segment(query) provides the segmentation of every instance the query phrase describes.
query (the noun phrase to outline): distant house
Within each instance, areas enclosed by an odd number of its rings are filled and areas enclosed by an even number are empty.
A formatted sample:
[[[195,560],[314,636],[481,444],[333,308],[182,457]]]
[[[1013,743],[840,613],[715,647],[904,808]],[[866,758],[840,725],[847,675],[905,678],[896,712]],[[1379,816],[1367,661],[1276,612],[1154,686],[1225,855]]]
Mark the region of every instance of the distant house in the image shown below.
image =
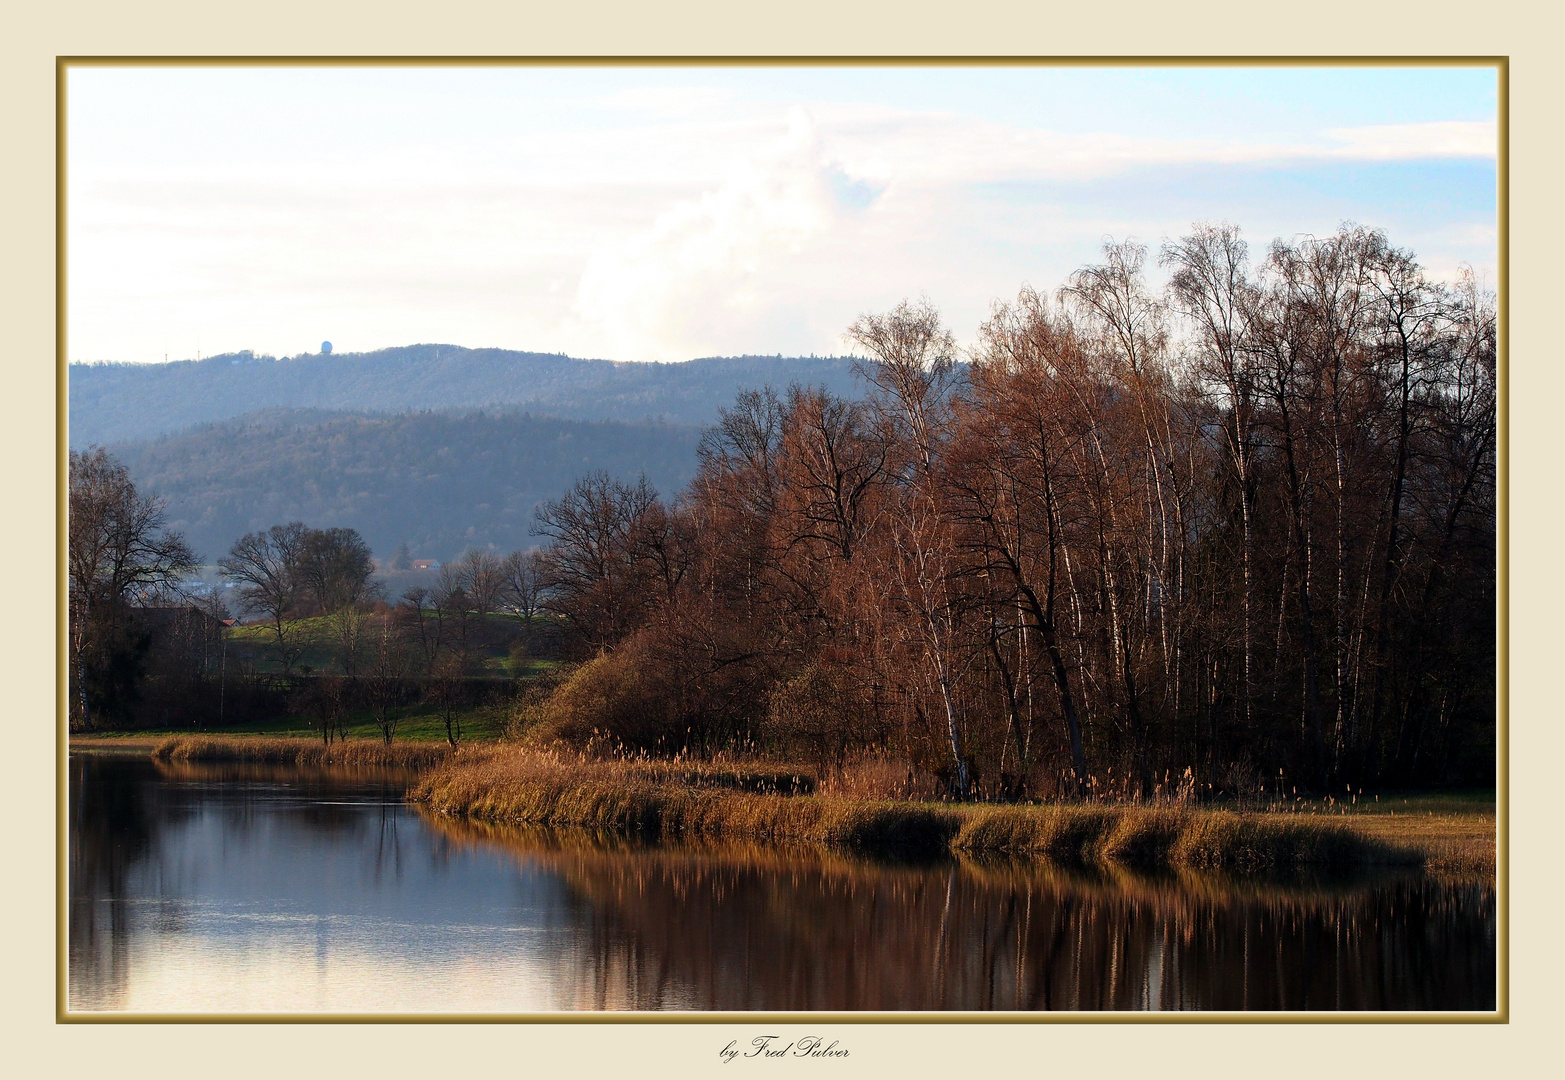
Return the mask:
[[[412,570],[427,570],[438,569],[440,565],[437,560],[429,559],[416,559],[411,561],[410,565]]]

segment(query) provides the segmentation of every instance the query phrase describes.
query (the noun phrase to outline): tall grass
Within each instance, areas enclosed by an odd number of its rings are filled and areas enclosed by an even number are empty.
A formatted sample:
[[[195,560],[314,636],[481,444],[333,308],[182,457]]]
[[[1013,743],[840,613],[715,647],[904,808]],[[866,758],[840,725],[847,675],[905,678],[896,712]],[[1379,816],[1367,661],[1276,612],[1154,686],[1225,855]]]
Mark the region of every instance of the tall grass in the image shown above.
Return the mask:
[[[1144,866],[1245,870],[1307,866],[1422,863],[1421,853],[1359,833],[1342,821],[1176,807],[1151,808],[1110,804],[996,807],[773,793],[751,778],[743,764],[706,765],[630,760],[596,760],[557,753],[486,748],[463,752],[420,778],[408,796],[436,811],[486,821],[631,832],[651,838],[669,836],[741,838],[769,842],[817,842],[855,849],[914,854],[998,854],[1044,858],[1066,864],[1102,862]]]
[[[445,762],[452,756],[449,747],[440,744],[410,743],[385,744],[377,740],[347,740],[327,745],[312,739],[250,737],[174,736],[161,741],[152,750],[152,759],[163,762],[232,762],[310,766],[335,765],[429,769]]]

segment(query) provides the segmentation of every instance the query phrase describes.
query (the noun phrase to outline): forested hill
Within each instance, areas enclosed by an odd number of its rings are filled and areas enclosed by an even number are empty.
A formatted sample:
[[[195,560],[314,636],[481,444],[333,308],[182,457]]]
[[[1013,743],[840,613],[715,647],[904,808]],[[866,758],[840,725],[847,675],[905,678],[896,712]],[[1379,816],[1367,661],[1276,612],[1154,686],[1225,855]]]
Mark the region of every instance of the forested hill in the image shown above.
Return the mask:
[[[75,448],[149,438],[271,407],[314,408],[375,412],[508,406],[568,419],[641,421],[654,419],[680,424],[709,424],[739,390],[771,385],[780,389],[794,382],[824,386],[838,394],[857,395],[850,359],[749,356],[661,364],[582,360],[559,355],[439,345],[415,345],[357,354],[314,354],[282,359],[240,353],[159,364],[72,364],[69,369],[70,445]]]
[[[630,480],[643,473],[660,492],[675,495],[694,475],[701,428],[690,425],[566,420],[495,410],[461,413],[428,411],[390,416],[273,409],[155,439],[111,445],[110,450],[126,464],[138,488],[167,498],[169,525],[183,531],[203,562],[216,561],[243,533],[296,519],[316,527],[345,526],[358,529],[378,556],[388,556],[405,540],[415,556],[449,560],[470,544],[512,550],[541,542],[529,533],[537,503],[558,497],[579,477],[598,468]]]

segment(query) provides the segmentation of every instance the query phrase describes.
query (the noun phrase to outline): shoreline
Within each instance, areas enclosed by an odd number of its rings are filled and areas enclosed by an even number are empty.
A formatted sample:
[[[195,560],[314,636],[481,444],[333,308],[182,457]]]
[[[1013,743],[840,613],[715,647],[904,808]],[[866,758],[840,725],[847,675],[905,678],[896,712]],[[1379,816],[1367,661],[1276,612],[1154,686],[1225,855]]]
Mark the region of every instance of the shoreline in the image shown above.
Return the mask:
[[[842,797],[817,792],[814,774],[773,762],[711,763],[654,760],[600,761],[484,743],[466,744],[454,751],[445,744],[352,739],[327,745],[317,740],[260,736],[112,736],[71,736],[71,750],[143,751],[160,763],[223,762],[309,766],[394,766],[418,771],[405,797],[435,813],[472,822],[588,829],[654,840],[693,838],[818,845],[862,853],[1010,858],[1076,865],[1242,872],[1354,866],[1414,867],[1442,875],[1495,877],[1496,859],[1493,810],[1437,814],[1431,811],[1333,814],[1131,803],[989,804]]]
[[[1481,813],[1458,829],[1453,814],[1437,820],[1430,816],[1352,816],[1127,803],[1000,805],[835,797],[829,794],[779,794],[746,789],[742,784],[671,780],[653,762],[597,762],[519,750],[464,753],[420,776],[407,798],[437,813],[480,822],[599,830],[647,838],[712,838],[774,843],[810,843],[862,852],[1041,859],[1060,864],[1249,872],[1313,867],[1402,866],[1446,874],[1495,876],[1495,847],[1491,824],[1486,838]]]

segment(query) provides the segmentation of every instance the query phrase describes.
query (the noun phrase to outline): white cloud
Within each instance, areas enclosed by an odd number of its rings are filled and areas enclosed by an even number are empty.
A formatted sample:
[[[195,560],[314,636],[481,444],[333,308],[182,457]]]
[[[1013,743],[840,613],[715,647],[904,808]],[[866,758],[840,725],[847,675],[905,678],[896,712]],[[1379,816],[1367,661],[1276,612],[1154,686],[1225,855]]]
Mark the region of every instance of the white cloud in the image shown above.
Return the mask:
[[[845,115],[822,115],[823,137],[831,150],[863,174],[914,183],[935,184],[1009,180],[1089,180],[1151,167],[1178,165],[1298,165],[1318,161],[1392,161],[1443,158],[1495,157],[1497,132],[1494,122],[1449,122],[1328,129],[1315,139],[1283,142],[1166,138],[1102,133],[1070,134],[1041,129],[1023,129],[950,114],[855,111]]]
[[[764,149],[736,160],[721,185],[664,212],[645,230],[600,249],[589,261],[578,287],[576,314],[587,334],[602,340],[605,353],[626,360],[672,360],[720,350],[734,331],[762,313],[772,301],[762,283],[786,272],[785,266],[872,201],[877,189],[872,183],[851,177],[825,154],[815,124],[802,109],[789,113],[786,134]]]
[[[1389,180],[1403,162],[1494,160],[1494,122],[1363,124],[1362,118],[1443,115],[1381,110],[1315,110],[1306,125],[1279,107],[1277,123],[1150,124],[1104,116],[1063,132],[1059,108],[968,109],[959,95],[887,99],[785,91],[759,99],[727,84],[662,86],[593,78],[564,93],[553,76],[519,88],[494,75],[457,94],[439,79],[362,87],[355,75],[315,89],[265,76],[249,91],[194,93],[176,72],[138,98],[119,76],[73,84],[69,182],[71,356],[150,360],[224,348],[292,351],[328,336],[344,350],[427,340],[545,349],[620,359],[680,359],[717,353],[834,350],[852,317],[927,292],[958,328],[977,326],[993,297],[1010,295],[1023,279],[1048,288],[1096,251],[1101,236],[1135,234],[1151,244],[1207,216],[1237,219],[1254,239],[1331,228],[1344,217],[1383,227],[1434,265],[1493,263],[1481,171],[1451,181],[1454,207],[1419,190]],[[1364,183],[1333,178],[1320,164],[1390,163]]]
[[[1498,132],[1495,122],[1454,122],[1384,125],[1329,129],[1325,135],[1346,144],[1334,152],[1334,156],[1373,160],[1398,160],[1446,158],[1496,157]]]

